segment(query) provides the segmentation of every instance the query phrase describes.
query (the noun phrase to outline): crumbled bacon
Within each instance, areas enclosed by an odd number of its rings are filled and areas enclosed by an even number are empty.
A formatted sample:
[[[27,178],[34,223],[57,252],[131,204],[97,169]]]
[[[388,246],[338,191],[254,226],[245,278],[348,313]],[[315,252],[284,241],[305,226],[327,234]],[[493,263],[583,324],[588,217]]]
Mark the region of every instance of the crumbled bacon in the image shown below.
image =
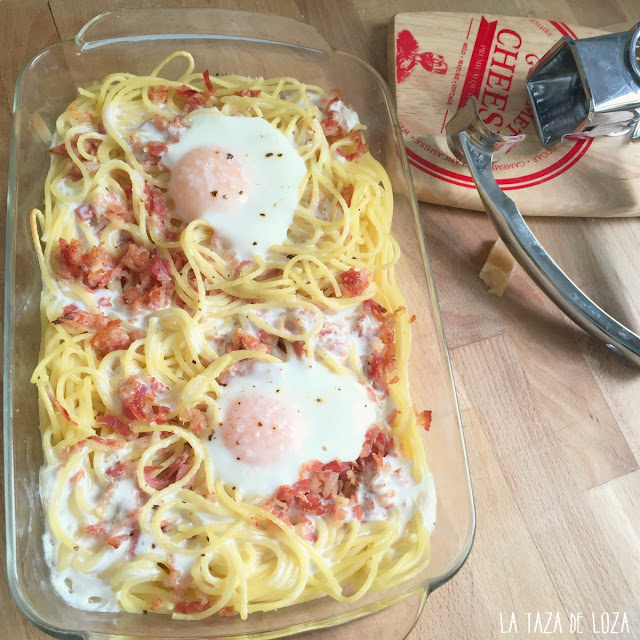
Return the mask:
[[[105,438],[98,436],[93,435],[88,437],[87,440],[92,440],[97,442],[102,445],[117,448],[121,448],[125,446],[125,443],[121,440],[113,439],[109,438]]]
[[[85,123],[92,123],[94,119],[94,115],[89,111],[80,109],[77,104],[73,103],[68,108],[69,121],[71,125],[74,126]]]
[[[432,418],[432,414],[431,410],[423,410],[417,414],[417,422],[420,427],[422,427],[425,431],[429,431],[431,424]]]
[[[63,325],[68,332],[75,335],[80,333],[97,331],[106,327],[109,322],[108,318],[102,313],[93,313],[81,310],[74,303],[63,307],[63,314],[52,322],[56,325]]]
[[[394,318],[395,314],[405,310],[399,307],[393,314],[389,313],[380,305],[372,300],[368,300],[363,303],[365,311],[381,322],[379,333],[379,339],[374,346],[374,350],[368,361],[368,376],[377,388],[387,393],[390,384],[396,383],[399,379],[397,373],[397,364],[395,352],[395,323]]]
[[[253,98],[261,96],[261,92],[259,89],[255,89],[243,88],[245,89],[238,90],[234,92],[234,95],[242,97],[251,97]]]
[[[167,151],[168,147],[167,143],[159,142],[148,142],[144,148],[147,154],[152,157],[157,158],[162,158]]]
[[[62,416],[69,423],[77,426],[77,423],[71,419],[69,412],[67,410],[61,403],[50,388],[47,389],[47,394],[51,402],[55,412]]]
[[[367,313],[377,320],[381,322],[388,311],[378,303],[372,299],[368,299],[363,302],[363,307],[366,313]]]
[[[361,295],[365,292],[372,280],[372,273],[366,269],[357,270],[352,268],[340,274],[341,288],[342,294],[348,297],[352,297]]]
[[[60,242],[60,261],[61,265],[56,274],[61,278],[68,280],[81,280],[88,288],[93,289],[105,287],[116,275],[116,261],[109,253],[102,243],[92,247],[88,254],[83,252],[81,242],[77,239],[72,239],[70,243],[61,237]]]
[[[354,192],[354,184],[347,184],[341,191],[341,195],[346,202],[347,206],[351,206],[352,199]]]
[[[213,91],[213,87],[208,69],[206,69],[203,73],[203,77],[204,83],[208,91],[212,92]]]
[[[191,408],[184,411],[178,416],[178,420],[187,426],[188,429],[197,435],[201,433],[208,425],[207,414],[202,410],[195,408]]]
[[[337,460],[325,463],[315,460],[303,465],[300,471],[300,479],[296,484],[280,486],[274,497],[263,506],[290,525],[304,524],[296,530],[307,539],[310,534],[309,527],[305,522],[306,514],[321,515],[330,513],[338,520],[343,520],[346,516],[341,506],[336,503],[335,497],[347,498],[354,509],[354,517],[358,518],[356,496],[357,489],[362,482],[370,482],[383,466],[383,458],[394,451],[394,441],[386,430],[378,426],[373,426],[368,430],[358,459],[354,462],[344,462]]]
[[[96,212],[94,208],[91,204],[85,203],[75,209],[75,213],[79,220],[84,222],[88,222],[92,220],[96,216]]]
[[[77,482],[85,476],[85,473],[83,469],[80,469],[80,470],[73,474],[70,478],[71,483],[75,483]]]
[[[338,154],[345,158],[346,161],[353,161],[367,153],[369,149],[368,144],[364,142],[361,130],[353,130],[346,137],[350,138],[355,148],[353,152],[345,154],[340,148],[336,150]]]
[[[188,462],[189,458],[189,454],[185,451],[174,460],[171,465],[158,475],[154,475],[154,472],[162,469],[162,465],[150,465],[144,467],[144,477],[146,482],[153,488],[157,490],[161,490],[180,480],[189,472],[190,468]]]
[[[251,350],[266,353],[270,352],[270,345],[261,343],[260,339],[247,332],[237,329],[236,329],[226,347],[226,351],[229,352],[239,350]]]
[[[105,541],[105,545],[108,545],[116,549],[118,549],[121,545],[124,542],[130,538],[130,534],[119,534],[121,535],[112,536],[108,537]]]
[[[85,532],[90,535],[97,537],[101,536],[106,534],[107,528],[107,522],[100,522],[94,525],[89,525],[85,528]]]
[[[150,608],[151,611],[154,611],[161,607],[163,603],[162,599],[158,597],[154,597],[151,603]]]
[[[302,341],[295,341],[291,343],[295,353],[298,358],[303,358],[305,354],[305,343]]]
[[[330,117],[321,121],[321,125],[324,133],[328,141],[332,143],[337,140],[345,138],[348,133],[334,117]]]
[[[51,154],[69,157],[69,153],[67,148],[65,144],[63,143],[61,144],[50,148],[49,151]]]
[[[182,614],[189,614],[200,613],[208,609],[213,605],[205,597],[199,601],[187,601],[185,600],[177,602],[174,608],[174,612]]]
[[[120,325],[121,320],[110,320],[105,328],[98,330],[92,339],[91,343],[98,355],[102,357],[108,353],[118,350],[124,350],[128,349],[132,342],[132,338]]]
[[[118,392],[120,402],[124,416],[133,420],[137,419],[142,420],[150,418],[154,415],[154,408],[153,404],[156,398],[156,394],[163,386],[156,380],[147,376],[141,375],[133,375],[128,378],[121,385]]]
[[[201,93],[185,85],[183,85],[175,90],[177,95],[185,99],[185,110],[187,113],[199,108],[205,107],[207,98],[215,92],[205,93]]]
[[[137,310],[146,309],[161,309],[168,306],[174,291],[174,286],[171,274],[169,261],[151,254],[148,249],[129,242],[125,247],[119,265],[122,270],[123,292],[123,301]]]
[[[146,197],[145,204],[147,212],[151,215],[156,215],[162,218],[168,215],[168,211],[164,193],[158,188],[147,182],[146,181],[144,189],[145,197]]]
[[[129,425],[123,422],[115,416],[111,415],[103,415],[97,416],[96,420],[100,425],[126,437],[133,435],[133,433]]]
[[[135,556],[137,553],[137,546],[141,537],[141,533],[140,529],[136,525],[136,528],[133,533],[131,537],[132,542],[128,553],[132,556]]]
[[[158,86],[148,87],[148,94],[150,101],[156,104],[166,103],[168,94],[169,87],[165,85],[156,85]]]
[[[126,472],[126,465],[123,461],[119,461],[105,470],[105,474],[109,476],[115,478],[123,476]]]
[[[131,223],[135,222],[135,215],[127,201],[123,201],[116,193],[106,190],[101,190],[93,197],[93,207],[97,215],[104,218],[118,226],[124,223]]]

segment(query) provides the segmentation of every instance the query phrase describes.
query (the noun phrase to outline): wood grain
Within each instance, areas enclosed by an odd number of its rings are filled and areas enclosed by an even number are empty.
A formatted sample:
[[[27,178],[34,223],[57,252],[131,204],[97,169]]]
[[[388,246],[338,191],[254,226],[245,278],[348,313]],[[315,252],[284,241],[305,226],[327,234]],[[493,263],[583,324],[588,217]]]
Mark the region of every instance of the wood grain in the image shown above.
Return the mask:
[[[599,640],[609,637],[631,640],[640,637],[640,456],[640,372],[573,326],[537,289],[518,267],[502,299],[487,294],[477,275],[496,236],[485,215],[422,204],[423,221],[432,260],[459,398],[475,493],[478,527],[474,550],[458,576],[432,594],[410,640],[564,639]],[[70,39],[87,20],[104,11],[129,6],[217,6],[275,13],[308,21],[338,48],[362,57],[386,74],[386,28],[395,13],[427,10],[508,13],[565,21],[600,29],[629,27],[637,18],[637,0],[516,0],[506,9],[503,0],[344,0],[291,0],[204,2],[199,1],[53,0],[5,0],[0,3],[0,35],[4,43],[0,71],[0,189],[5,189],[8,158],[11,97],[17,71],[32,53],[59,38]],[[617,313],[637,323],[640,309],[640,220],[561,219],[532,221],[533,230],[574,280]],[[42,640],[46,637],[24,619],[9,596],[4,572],[0,579],[0,639]],[[626,611],[631,632],[612,636],[596,635],[591,627],[591,612],[599,616],[604,611]],[[564,631],[547,634],[526,633],[527,612],[558,612]],[[589,622],[581,635],[569,633],[570,614],[582,610]],[[519,624],[519,634],[501,634],[500,613],[506,622],[513,611]]]

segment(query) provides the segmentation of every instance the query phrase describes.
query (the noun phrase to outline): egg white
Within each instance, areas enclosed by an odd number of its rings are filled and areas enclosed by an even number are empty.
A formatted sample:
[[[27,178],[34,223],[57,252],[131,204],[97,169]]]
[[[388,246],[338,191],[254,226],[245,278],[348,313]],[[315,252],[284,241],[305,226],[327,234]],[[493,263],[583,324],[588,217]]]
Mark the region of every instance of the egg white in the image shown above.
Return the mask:
[[[232,202],[233,213],[228,215],[216,212],[214,204],[200,212],[200,217],[209,221],[217,233],[229,243],[232,250],[242,259],[267,258],[271,247],[283,243],[293,219],[298,200],[298,190],[307,170],[304,161],[286,137],[266,120],[259,117],[227,116],[215,111],[195,114],[184,121],[188,128],[183,131],[179,141],[169,146],[163,160],[164,165],[171,170],[178,166],[185,154],[199,147],[210,147],[229,151],[246,163],[250,182],[242,196]]]
[[[298,481],[301,465],[312,460],[318,460],[324,463],[334,460],[353,461],[359,457],[367,430],[376,422],[376,403],[369,398],[366,387],[360,384],[354,376],[337,374],[316,362],[304,359],[287,361],[279,364],[256,362],[249,374],[233,377],[218,400],[223,421],[232,401],[240,394],[257,393],[274,397],[274,401],[283,401],[300,411],[301,418],[298,427],[304,431],[300,445],[272,464],[250,465],[238,460],[225,445],[220,426],[208,444],[216,478],[237,489],[246,497],[256,496],[270,497],[279,486],[293,484]]]

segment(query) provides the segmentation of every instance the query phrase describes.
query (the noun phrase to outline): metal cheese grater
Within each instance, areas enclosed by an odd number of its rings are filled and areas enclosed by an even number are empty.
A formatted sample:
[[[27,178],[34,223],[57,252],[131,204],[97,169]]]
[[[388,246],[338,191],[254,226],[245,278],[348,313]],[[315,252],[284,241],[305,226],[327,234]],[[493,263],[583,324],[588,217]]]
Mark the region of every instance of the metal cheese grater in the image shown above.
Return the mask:
[[[569,138],[609,135],[627,135],[631,141],[640,141],[640,22],[631,31],[577,40],[565,36],[549,50],[530,71],[526,83],[540,139],[545,147]],[[503,136],[491,130],[480,118],[476,97],[472,97],[446,124],[447,141],[453,154],[468,166],[486,210],[500,236],[518,262],[561,310],[582,328],[614,350],[640,366],[640,337],[602,310],[572,282],[541,246],[525,222],[515,204],[499,187],[492,173],[492,162],[523,140],[524,136]]]

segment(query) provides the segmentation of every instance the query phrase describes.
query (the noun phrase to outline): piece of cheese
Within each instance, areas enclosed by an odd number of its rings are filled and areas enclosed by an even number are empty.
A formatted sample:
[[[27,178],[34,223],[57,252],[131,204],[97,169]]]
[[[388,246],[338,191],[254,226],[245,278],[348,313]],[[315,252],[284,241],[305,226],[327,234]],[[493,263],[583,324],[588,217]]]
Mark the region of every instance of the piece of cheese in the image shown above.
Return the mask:
[[[482,268],[479,275],[482,280],[488,288],[489,293],[499,296],[503,295],[514,269],[516,263],[514,258],[499,237],[494,243]]]

